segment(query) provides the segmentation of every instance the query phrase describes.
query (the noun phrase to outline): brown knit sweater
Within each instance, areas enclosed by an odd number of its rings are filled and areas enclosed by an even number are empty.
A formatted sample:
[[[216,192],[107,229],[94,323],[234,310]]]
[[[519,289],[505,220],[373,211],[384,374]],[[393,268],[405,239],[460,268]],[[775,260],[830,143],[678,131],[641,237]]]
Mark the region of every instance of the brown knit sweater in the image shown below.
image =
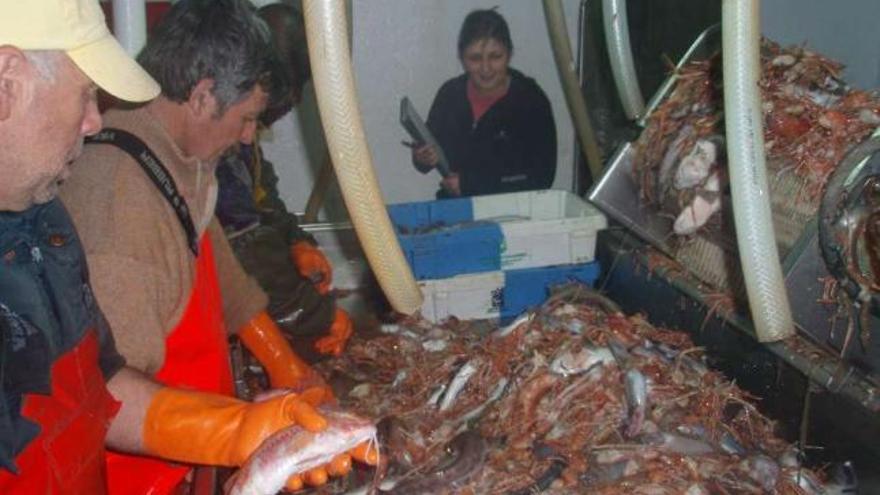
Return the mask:
[[[195,259],[188,247],[187,238],[174,211],[137,163],[122,150],[110,145],[87,145],[83,154],[74,165],[72,176],[62,188],[61,197],[71,214],[85,249],[92,284],[98,301],[111,324],[118,349],[132,366],[152,375],[163,366],[165,355],[165,337],[175,328],[187,306],[195,275]],[[233,253],[214,214],[217,187],[213,165],[201,164],[196,159],[185,157],[160,124],[145,108],[125,111],[111,110],[104,117],[104,126],[127,130],[141,138],[152,150],[172,175],[179,192],[186,201],[199,236],[211,235],[227,330],[235,332],[267,306],[267,298],[254,280],[246,275]]]

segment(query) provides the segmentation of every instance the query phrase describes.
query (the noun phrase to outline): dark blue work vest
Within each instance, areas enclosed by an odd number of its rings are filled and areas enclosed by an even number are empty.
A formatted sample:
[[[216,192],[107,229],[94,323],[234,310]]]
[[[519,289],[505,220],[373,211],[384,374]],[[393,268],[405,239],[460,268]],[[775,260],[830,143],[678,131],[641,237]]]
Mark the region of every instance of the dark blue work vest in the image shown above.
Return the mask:
[[[95,329],[100,343],[100,367],[107,378],[125,363],[115,349],[109,327],[94,298],[88,279],[87,266],[82,247],[69,216],[59,199],[19,212],[0,212],[0,349],[0,374],[2,389],[0,396],[0,467],[10,468],[12,459],[38,434],[39,427],[19,415],[23,393],[50,393],[49,375],[52,363],[63,354],[76,346],[88,329]]]

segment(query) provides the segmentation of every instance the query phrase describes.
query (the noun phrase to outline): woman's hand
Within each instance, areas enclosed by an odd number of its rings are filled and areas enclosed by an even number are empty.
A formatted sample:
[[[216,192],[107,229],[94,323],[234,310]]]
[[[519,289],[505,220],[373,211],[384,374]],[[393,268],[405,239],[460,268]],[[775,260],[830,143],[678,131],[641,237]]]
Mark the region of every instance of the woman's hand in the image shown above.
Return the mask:
[[[439,161],[439,156],[436,150],[433,146],[426,144],[413,148],[412,155],[415,163],[424,167],[435,167]]]
[[[456,197],[461,196],[460,183],[458,174],[454,173],[451,173],[440,182],[440,186],[445,190],[452,196]]]

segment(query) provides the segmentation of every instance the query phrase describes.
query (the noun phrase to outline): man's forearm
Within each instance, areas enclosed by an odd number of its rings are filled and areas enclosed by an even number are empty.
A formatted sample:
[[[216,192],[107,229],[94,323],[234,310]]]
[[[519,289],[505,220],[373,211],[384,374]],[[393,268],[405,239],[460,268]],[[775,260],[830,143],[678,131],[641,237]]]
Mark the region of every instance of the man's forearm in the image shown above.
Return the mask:
[[[131,368],[125,367],[115,374],[107,384],[108,389],[115,399],[122,403],[122,407],[111,424],[106,439],[106,445],[112,449],[130,453],[144,453],[143,442],[143,427],[148,407],[157,391],[163,387],[141,372]]]

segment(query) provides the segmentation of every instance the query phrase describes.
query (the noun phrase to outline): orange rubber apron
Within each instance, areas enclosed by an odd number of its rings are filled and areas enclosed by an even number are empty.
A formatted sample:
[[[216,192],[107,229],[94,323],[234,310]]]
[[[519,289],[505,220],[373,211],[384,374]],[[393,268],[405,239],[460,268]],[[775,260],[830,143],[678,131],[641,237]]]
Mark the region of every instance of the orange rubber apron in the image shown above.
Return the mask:
[[[39,424],[40,432],[15,459],[20,475],[14,475],[5,470],[0,471],[0,494],[81,494],[98,495],[106,493],[104,463],[104,441],[108,427],[121,405],[108,392],[99,364],[99,344],[94,331],[88,331],[79,344],[52,364],[50,377],[51,395],[26,394],[20,414]]]
[[[155,376],[158,381],[166,385],[219,393],[234,396],[234,390],[225,325],[223,321],[221,296],[218,284],[210,236],[205,232],[199,245],[199,255],[196,259],[196,279],[187,307],[179,324],[166,339],[164,365]],[[109,491],[110,495],[155,495],[172,493],[190,471],[191,467],[150,458],[107,452],[107,470]]]

